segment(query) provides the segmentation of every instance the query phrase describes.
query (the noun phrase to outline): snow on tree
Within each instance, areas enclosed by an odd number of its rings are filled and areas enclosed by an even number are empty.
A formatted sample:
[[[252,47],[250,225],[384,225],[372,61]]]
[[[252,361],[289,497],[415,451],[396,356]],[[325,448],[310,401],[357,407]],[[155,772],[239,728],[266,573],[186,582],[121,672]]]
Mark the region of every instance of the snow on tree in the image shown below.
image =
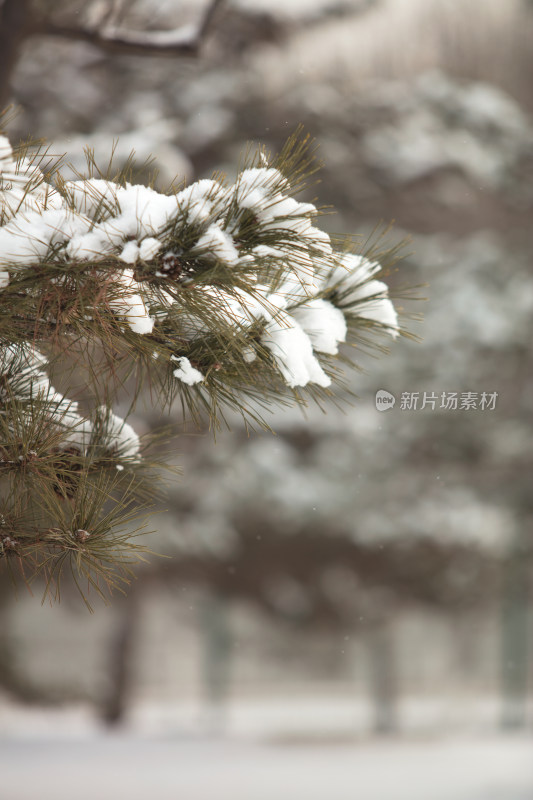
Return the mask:
[[[117,564],[127,571],[133,555],[132,518],[154,492],[143,444],[129,423],[111,410],[118,389],[128,381],[132,409],[142,388],[148,385],[163,408],[177,400],[197,419],[206,412],[214,428],[223,420],[226,407],[240,412],[246,420],[257,424],[273,402],[326,402],[351,358],[338,346],[345,342],[370,344],[381,335],[395,338],[401,329],[385,283],[376,278],[381,269],[373,251],[355,255],[348,240],[336,242],[316,226],[317,207],[294,199],[313,169],[306,142],[293,137],[276,159],[259,150],[231,184],[219,175],[164,195],[145,185],[131,185],[123,175],[90,174],[68,182],[58,173],[45,173],[46,153],[14,153],[5,135],[1,143],[0,291],[2,298],[0,367],[2,403],[0,437],[2,556],[30,571],[44,571],[53,586],[65,561],[96,584],[99,576],[112,584]],[[74,401],[74,369],[84,371],[83,400]],[[58,374],[67,389],[58,392],[52,385],[49,375]],[[396,251],[383,254],[391,261]]]

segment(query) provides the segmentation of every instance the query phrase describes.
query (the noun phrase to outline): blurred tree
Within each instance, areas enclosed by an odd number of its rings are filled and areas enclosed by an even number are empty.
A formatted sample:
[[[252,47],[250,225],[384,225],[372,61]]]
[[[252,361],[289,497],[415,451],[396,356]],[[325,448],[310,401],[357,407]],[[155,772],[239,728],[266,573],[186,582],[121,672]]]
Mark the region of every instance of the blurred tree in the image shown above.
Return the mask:
[[[100,702],[100,714],[107,725],[113,725],[122,720],[126,712],[130,694],[132,689],[133,673],[135,662],[135,649],[138,637],[140,607],[139,606],[139,593],[135,584],[128,593],[127,597],[120,598],[118,606],[119,613],[117,618],[113,637],[110,642],[108,654],[108,681],[105,695]]]
[[[86,24],[71,24],[69,20],[72,16],[68,5],[35,0],[3,0],[0,7],[0,110],[6,105],[10,96],[10,79],[24,44],[29,38],[37,36],[48,36],[89,43],[105,52],[132,55],[143,55],[167,57],[193,56],[197,55],[216,18],[217,10],[225,0],[208,0],[203,15],[196,27],[186,25],[169,31],[131,30],[120,24],[127,10],[127,3],[116,0],[90,3],[82,7]]]
[[[232,661],[233,639],[230,617],[230,605],[225,595],[217,592],[211,588],[206,591],[201,605],[198,623],[203,642],[202,662],[203,680],[208,717],[206,727],[212,732],[216,733],[224,728],[225,718],[225,707],[229,696]]]
[[[451,540],[444,530],[416,532],[399,523],[393,535],[366,532],[368,508],[353,489],[353,477],[359,455],[357,441],[344,431],[336,433],[293,427],[279,429],[275,441],[258,437],[252,444],[242,432],[221,439],[213,450],[199,437],[189,439],[189,475],[202,475],[201,481],[187,479],[169,494],[169,516],[160,526],[171,557],[143,567],[138,573],[136,602],[144,602],[156,586],[167,586],[174,592],[190,584],[206,591],[208,616],[201,627],[208,658],[206,684],[215,695],[227,685],[228,606],[244,604],[297,632],[341,631],[362,639],[367,650],[368,685],[374,706],[376,732],[385,733],[397,727],[396,702],[399,689],[393,626],[402,609],[418,607],[443,615],[479,609],[492,603],[501,583],[501,566],[497,553],[460,537]],[[129,700],[124,701],[125,689],[134,696],[135,660],[128,661],[128,673],[115,688],[126,712]],[[326,444],[338,454],[339,464],[333,471],[324,448]],[[342,437],[345,452],[352,453],[351,460],[345,464],[338,437]]]
[[[515,540],[511,542],[503,564],[504,578],[502,597],[502,623],[501,660],[502,702],[501,725],[505,729],[525,728],[528,719],[527,702],[529,690],[529,676],[531,657],[531,544],[529,531],[524,530],[518,531]]]

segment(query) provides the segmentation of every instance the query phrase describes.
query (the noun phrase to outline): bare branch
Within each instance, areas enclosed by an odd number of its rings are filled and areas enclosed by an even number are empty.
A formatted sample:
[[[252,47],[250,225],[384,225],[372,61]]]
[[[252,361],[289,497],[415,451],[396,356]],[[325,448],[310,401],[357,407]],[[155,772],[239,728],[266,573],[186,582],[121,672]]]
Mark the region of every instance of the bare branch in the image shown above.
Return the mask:
[[[131,31],[109,26],[95,29],[58,24],[49,20],[43,20],[34,27],[33,34],[38,35],[50,35],[70,40],[83,41],[93,45],[106,52],[134,55],[147,55],[167,57],[176,56],[189,56],[197,54],[211,27],[218,9],[225,0],[211,0],[199,26],[195,28],[184,26],[168,31]]]

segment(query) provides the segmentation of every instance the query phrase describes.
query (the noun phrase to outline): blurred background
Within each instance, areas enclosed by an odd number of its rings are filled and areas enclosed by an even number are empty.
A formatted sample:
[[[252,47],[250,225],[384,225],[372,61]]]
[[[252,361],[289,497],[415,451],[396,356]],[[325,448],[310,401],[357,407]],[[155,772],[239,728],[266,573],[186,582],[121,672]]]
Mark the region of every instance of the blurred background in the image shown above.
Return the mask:
[[[125,598],[116,594],[107,608],[96,599],[91,615],[67,582],[59,606],[41,605],[40,591],[0,584],[0,793],[3,800],[116,797],[193,800],[300,800],[524,800],[533,798],[532,717],[533,367],[531,349],[533,298],[533,3],[523,0],[82,0],[3,0],[0,4],[0,104],[19,109],[7,130],[12,140],[43,137],[80,170],[86,145],[105,166],[115,140],[115,163],[154,156],[158,188],[224,171],[233,176],[249,140],[277,150],[300,123],[316,140],[323,167],[313,195],[336,210],[320,220],[325,230],[370,236],[378,224],[394,221],[388,242],[411,238],[392,283],[422,285],[426,302],[405,304],[407,311],[424,313],[424,323],[406,323],[421,342],[403,338],[380,360],[360,354],[362,371],[349,378],[358,400],[339,409],[272,410],[273,433],[248,433],[237,418],[217,437],[190,428],[176,410],[170,421],[182,427],[174,456],[184,475],[172,484],[146,544],[171,558],[149,558]],[[133,421],[140,432],[152,430],[162,420],[148,402]],[[376,406],[376,391],[390,392],[397,402],[386,413]]]

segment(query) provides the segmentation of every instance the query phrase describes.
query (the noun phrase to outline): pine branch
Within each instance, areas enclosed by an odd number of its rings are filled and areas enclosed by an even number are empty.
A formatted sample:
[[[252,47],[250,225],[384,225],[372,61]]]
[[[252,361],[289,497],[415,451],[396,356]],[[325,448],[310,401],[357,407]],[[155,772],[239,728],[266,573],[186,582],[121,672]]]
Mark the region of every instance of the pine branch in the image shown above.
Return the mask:
[[[374,241],[366,244],[364,253],[356,253],[350,240],[337,241],[316,227],[319,209],[294,197],[317,168],[308,141],[294,136],[275,160],[261,149],[252,154],[232,185],[220,176],[165,194],[100,173],[73,181],[42,172],[47,152],[13,154],[7,138],[0,136],[0,401],[0,561],[30,565],[33,574],[46,574],[48,591],[59,592],[59,575],[66,564],[98,591],[115,583],[114,568],[130,569],[129,560],[142,550],[131,542],[132,524],[153,497],[149,474],[161,466],[147,462],[134,429],[111,409],[119,390],[129,392],[130,410],[147,384],[161,408],[178,402],[194,420],[208,419],[213,430],[225,422],[227,409],[241,414],[248,424],[266,426],[263,415],[276,404],[317,402],[322,409],[335,399],[334,387],[344,387],[343,366],[353,367],[353,351],[338,349],[346,341],[383,351],[382,337],[396,338],[402,330],[382,276],[398,256],[395,249],[383,252],[383,265]],[[92,409],[83,411],[72,386],[74,371],[80,376],[83,397]],[[58,377],[69,388],[59,392],[52,386]]]

